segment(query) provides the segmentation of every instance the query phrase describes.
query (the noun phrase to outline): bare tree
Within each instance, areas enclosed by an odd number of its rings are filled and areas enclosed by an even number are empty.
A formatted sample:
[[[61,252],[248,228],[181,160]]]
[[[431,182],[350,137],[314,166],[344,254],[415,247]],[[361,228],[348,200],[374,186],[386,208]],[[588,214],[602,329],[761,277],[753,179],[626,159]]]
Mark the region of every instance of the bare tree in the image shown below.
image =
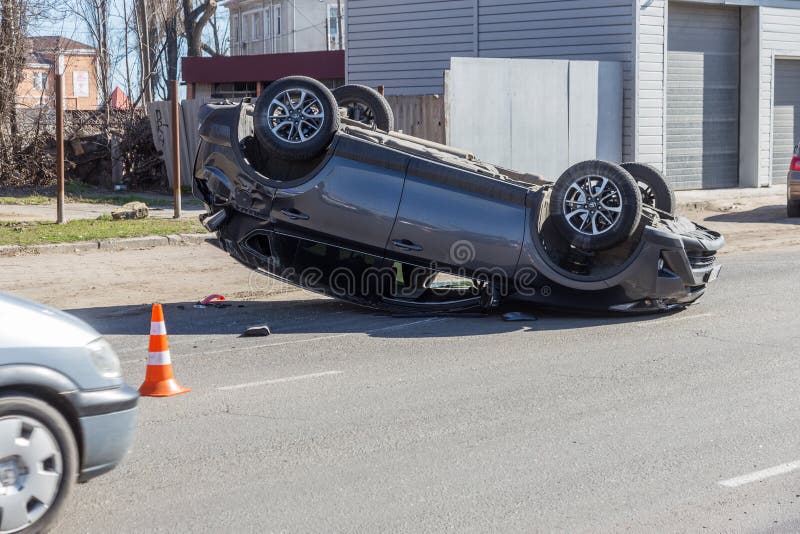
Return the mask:
[[[229,40],[227,35],[229,27],[228,23],[223,27],[220,22],[216,9],[208,24],[211,30],[211,44],[204,43],[202,47],[204,51],[213,56],[227,55],[229,48]]]
[[[2,126],[0,133],[0,155],[8,164],[8,157],[12,158],[19,149],[20,140],[18,133],[17,98],[16,90],[22,79],[22,73],[26,56],[26,45],[24,37],[27,27],[27,2],[23,0],[3,1],[0,7],[0,119]]]
[[[217,0],[203,0],[196,6],[194,0],[182,0],[184,31],[187,44],[187,56],[202,56],[203,47],[203,31],[216,12]]]
[[[135,4],[134,9],[135,15],[132,27],[138,51],[139,71],[140,75],[139,84],[141,88],[141,101],[145,104],[153,101],[156,89],[156,74],[158,60],[159,40],[159,25],[157,21],[156,12],[153,0],[134,0]]]
[[[24,68],[30,49],[26,35],[31,22],[42,20],[52,11],[52,4],[47,0],[1,0],[0,5],[0,186],[14,182],[34,180],[45,183],[53,175],[48,169],[44,137],[40,136],[41,123],[45,115],[45,109],[42,105],[30,110],[21,110],[17,92],[23,77]],[[25,113],[32,121],[24,127],[20,123],[21,113]],[[44,87],[38,103],[43,103],[45,91]]]

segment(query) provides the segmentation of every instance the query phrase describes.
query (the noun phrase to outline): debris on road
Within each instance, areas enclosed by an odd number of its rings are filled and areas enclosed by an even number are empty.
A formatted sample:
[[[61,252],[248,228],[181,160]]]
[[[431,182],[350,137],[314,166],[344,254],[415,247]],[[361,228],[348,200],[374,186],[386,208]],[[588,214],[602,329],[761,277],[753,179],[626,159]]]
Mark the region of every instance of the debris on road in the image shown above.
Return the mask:
[[[271,331],[267,325],[260,325],[247,328],[241,335],[241,337],[265,337],[270,335]]]
[[[529,313],[519,312],[509,312],[502,315],[504,321],[514,322],[523,321],[536,321],[539,319],[534,315]]]
[[[198,305],[207,306],[215,302],[220,302],[226,300],[224,296],[219,294],[212,294],[197,302]]]

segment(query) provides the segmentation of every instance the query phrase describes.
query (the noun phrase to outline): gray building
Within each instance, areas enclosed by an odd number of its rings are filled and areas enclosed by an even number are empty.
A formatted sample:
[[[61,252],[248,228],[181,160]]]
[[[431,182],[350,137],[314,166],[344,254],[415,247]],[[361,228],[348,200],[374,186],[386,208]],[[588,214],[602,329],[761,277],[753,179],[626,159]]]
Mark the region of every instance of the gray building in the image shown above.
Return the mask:
[[[408,0],[400,3],[381,0],[348,0],[346,14],[347,41],[346,68],[348,82],[385,86],[387,94],[442,94],[444,70],[449,68],[451,57],[555,58],[620,61],[623,65],[623,159],[643,161],[665,170],[676,188],[755,187],[785,182],[794,142],[800,139],[800,0]]]

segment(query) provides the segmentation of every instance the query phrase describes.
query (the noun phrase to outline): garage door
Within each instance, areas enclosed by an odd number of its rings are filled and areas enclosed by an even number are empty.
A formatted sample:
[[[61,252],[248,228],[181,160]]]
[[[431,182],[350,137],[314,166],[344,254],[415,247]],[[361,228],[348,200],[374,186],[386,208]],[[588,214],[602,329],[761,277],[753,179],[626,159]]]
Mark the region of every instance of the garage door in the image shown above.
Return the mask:
[[[775,69],[775,82],[774,97],[772,173],[773,183],[779,184],[786,183],[787,175],[793,152],[794,146],[800,139],[800,60],[776,60]]]
[[[666,168],[668,177],[676,189],[733,187],[738,185],[739,151],[739,8],[688,4],[669,2],[668,25],[666,148]]]

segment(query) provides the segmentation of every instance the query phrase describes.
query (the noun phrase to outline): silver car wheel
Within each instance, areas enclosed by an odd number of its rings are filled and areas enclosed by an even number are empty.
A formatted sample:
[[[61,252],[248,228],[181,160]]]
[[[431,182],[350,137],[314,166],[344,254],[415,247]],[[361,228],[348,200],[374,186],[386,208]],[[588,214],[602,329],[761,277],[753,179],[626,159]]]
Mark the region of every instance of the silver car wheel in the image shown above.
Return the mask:
[[[313,138],[320,132],[325,116],[324,108],[318,98],[312,93],[304,89],[294,88],[279,93],[270,103],[267,110],[268,122],[271,131],[279,138],[290,143],[303,143]]]
[[[620,192],[616,185],[606,178],[601,176],[582,176],[574,181],[566,190],[563,206],[565,218],[573,229],[581,234],[594,236],[604,234],[612,228],[620,217],[622,210],[622,201]]]
[[[13,415],[0,418],[0,534],[17,532],[38,521],[55,501],[63,474],[63,460],[61,450],[52,432],[40,422],[30,417],[21,415]]]

